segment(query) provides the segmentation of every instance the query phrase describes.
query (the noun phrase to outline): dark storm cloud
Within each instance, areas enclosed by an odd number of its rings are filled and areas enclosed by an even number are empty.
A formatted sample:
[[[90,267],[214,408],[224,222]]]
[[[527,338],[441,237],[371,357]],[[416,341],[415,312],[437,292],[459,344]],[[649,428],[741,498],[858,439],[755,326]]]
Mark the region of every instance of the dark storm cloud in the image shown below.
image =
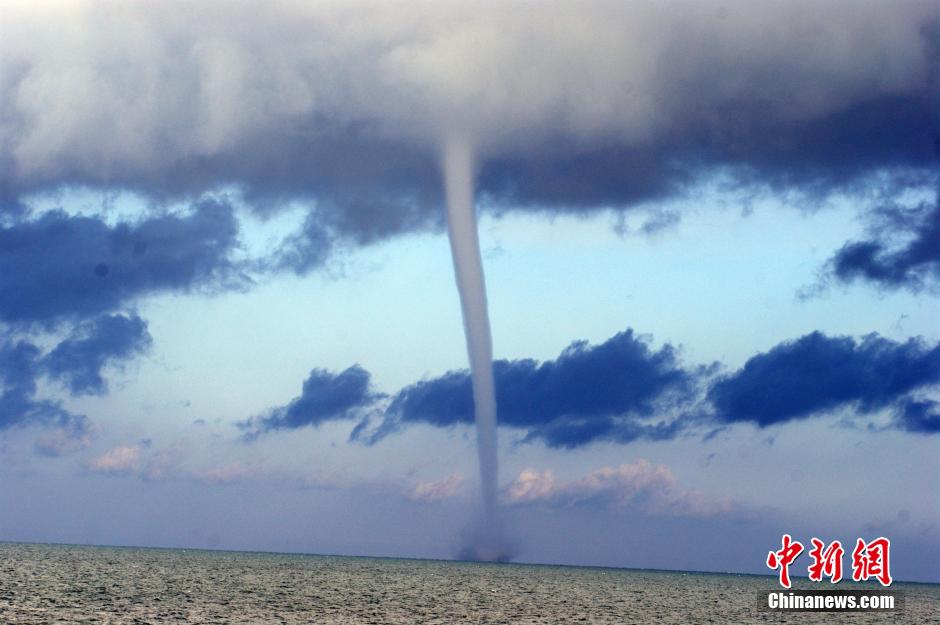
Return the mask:
[[[711,430],[703,440],[710,440],[719,431],[739,422],[752,422],[762,427],[794,420],[826,417],[834,410],[848,407],[863,415],[886,409],[895,415],[890,428],[925,434],[940,432],[940,403],[916,397],[940,384],[940,345],[931,347],[918,337],[901,343],[872,334],[859,339],[827,336],[817,331],[751,357],[740,370],[715,378],[718,365],[692,367],[681,364],[675,349],[669,343],[654,351],[648,341],[628,329],[593,347],[583,341],[574,342],[554,360],[539,362],[529,359],[493,362],[500,426],[521,433],[520,443],[540,441],[549,447],[570,449],[602,441],[625,444],[638,440],[669,440],[690,432]],[[444,428],[474,423],[470,373],[465,370],[453,371],[405,387],[390,397],[370,391],[368,373],[356,365],[338,375],[316,368],[304,384],[302,395],[287,405],[239,424],[249,440],[274,429],[294,429],[331,420],[358,419],[349,439],[370,445],[411,425],[424,424]]]
[[[55,402],[36,399],[37,379],[41,372],[40,351],[35,345],[25,341],[0,343],[0,431],[15,426],[36,425],[61,428],[63,432],[75,437],[83,435],[90,425],[86,417],[68,412]]]
[[[57,429],[60,439],[45,442],[45,452],[67,446],[68,441],[82,439],[89,431],[90,423],[85,416],[73,414],[61,407],[58,402],[37,398],[38,380],[43,376],[63,382],[69,389],[72,395],[103,394],[107,391],[107,384],[102,373],[104,367],[125,361],[144,351],[151,344],[145,321],[136,316],[114,315],[101,315],[74,328],[71,334],[44,355],[36,345],[24,339],[5,339],[0,345],[0,430],[15,426],[37,425]]]
[[[849,337],[828,337],[818,331],[792,341],[781,343],[767,352],[751,357],[741,369],[716,381],[708,391],[708,398],[714,406],[718,419],[728,422],[748,421],[763,426],[819,415],[843,407],[852,406],[863,413],[898,405],[912,392],[940,383],[940,345],[929,347],[922,340],[913,339],[900,343],[871,334],[858,341]],[[909,419],[901,420],[905,427],[925,423],[914,405]]]
[[[682,195],[699,179],[723,168],[742,184],[766,185],[777,190],[797,189],[813,194],[823,194],[836,189],[848,189],[870,174],[884,169],[905,170],[926,170],[937,164],[933,141],[940,133],[937,97],[921,94],[913,98],[893,96],[876,97],[816,119],[784,122],[765,116],[759,108],[749,111],[731,105],[723,112],[689,112],[688,127],[649,146],[577,150],[534,157],[497,159],[483,166],[478,189],[496,203],[522,209],[575,211],[582,212],[614,206],[625,206]],[[722,115],[737,123],[733,128],[717,128],[710,115]]]
[[[104,366],[125,361],[145,351],[152,344],[146,322],[136,316],[112,315],[101,315],[90,322],[79,325],[67,339],[59,343],[42,361],[42,367],[49,376],[66,384],[73,395],[88,394],[101,395],[107,391],[107,385],[102,373]]]
[[[554,360],[539,363],[533,360],[495,361],[494,368],[500,424],[524,431],[526,441],[541,440],[552,447],[574,447],[598,440],[626,442],[640,438],[657,439],[671,438],[679,432],[684,422],[675,420],[667,422],[657,415],[683,404],[694,392],[696,375],[682,368],[674,348],[667,344],[658,350],[651,349],[647,341],[627,330],[594,347],[583,341],[573,343]],[[474,422],[470,376],[467,371],[456,371],[403,388],[392,400],[385,417],[393,424],[425,423],[443,427]],[[382,434],[390,430],[388,423]]]
[[[670,440],[678,436],[696,423],[696,417],[684,415],[676,418],[656,420],[652,423],[644,423],[631,418],[560,419],[541,427],[531,429],[524,438],[524,442],[541,440],[550,447],[571,449],[597,441],[606,441],[625,444],[638,440],[649,440],[653,441]]]
[[[881,238],[848,243],[839,250],[830,263],[833,275],[842,282],[863,280],[888,288],[907,288],[913,290],[936,286],[940,280],[940,199],[930,203],[924,203],[913,209],[893,209],[882,215],[878,222]],[[899,243],[893,241],[900,236],[906,237],[906,241]]]
[[[902,403],[897,412],[896,426],[905,431],[924,434],[931,434],[940,433],[940,403],[932,400],[910,400]]]
[[[334,373],[321,369],[313,369],[303,384],[302,393],[285,406],[274,408],[265,415],[254,417],[238,424],[241,429],[245,431],[245,437],[250,440],[270,431],[282,429],[295,429],[307,426],[316,426],[327,421],[354,417],[358,409],[367,407],[374,403],[379,397],[370,391],[370,374],[357,364],[339,373]]]
[[[934,2],[914,0],[869,5],[832,0],[821,2],[681,2],[677,3],[545,2],[535,14],[527,3],[418,3],[415,11],[356,3],[246,2],[159,3],[77,2],[64,6],[14,1],[0,6],[0,21],[11,25],[0,45],[0,197],[14,198],[66,184],[132,189],[157,198],[191,196],[224,185],[237,185],[258,210],[272,210],[295,198],[315,199],[317,228],[358,244],[440,224],[439,149],[450,131],[464,132],[480,157],[478,190],[496,210],[588,211],[683,195],[695,182],[719,170],[743,184],[823,193],[857,184],[873,172],[930,169],[940,129],[938,99],[940,10]],[[304,228],[279,266],[302,272],[319,262],[322,248],[304,246],[314,229]]]
[[[298,234],[301,247],[308,240],[318,244],[308,250],[319,256],[323,240],[336,239],[360,245],[368,244],[393,235],[442,226],[440,181],[435,153],[387,140],[364,137],[354,129],[335,129],[326,135],[318,134],[314,142],[308,137],[274,137],[264,151],[254,150],[256,158],[269,159],[268,166],[258,169],[255,162],[230,162],[220,168],[219,177],[226,173],[241,184],[247,201],[262,213],[277,211],[284,202],[293,198],[315,198],[316,208]],[[212,187],[212,178],[194,185],[191,190]]]
[[[299,275],[304,275],[317,268],[327,259],[333,246],[333,235],[319,224],[314,214],[309,214],[300,228],[284,239],[268,257],[260,260],[258,268],[265,272],[291,271]]]
[[[18,222],[0,230],[0,320],[13,323],[54,322],[62,319],[87,317],[112,310],[140,296],[155,292],[237,283],[235,268],[228,256],[236,244],[236,222],[230,207],[219,202],[204,201],[195,205],[190,214],[154,216],[136,223],[122,223],[112,226],[99,217],[70,216],[58,211],[46,213],[34,220]]]

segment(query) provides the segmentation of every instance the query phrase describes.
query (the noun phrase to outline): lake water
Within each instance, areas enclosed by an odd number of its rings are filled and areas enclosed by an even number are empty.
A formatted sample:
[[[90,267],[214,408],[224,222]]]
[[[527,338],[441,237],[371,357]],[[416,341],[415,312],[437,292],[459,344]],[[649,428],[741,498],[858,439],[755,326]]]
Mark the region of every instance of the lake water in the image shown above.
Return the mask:
[[[774,589],[774,577],[551,566],[209,551],[0,543],[0,623],[335,623],[339,624],[472,623],[595,623],[628,624],[675,623],[940,623],[940,585],[896,584],[891,589],[904,591],[905,605],[902,612],[841,614],[779,613],[757,611],[757,593]],[[819,588],[801,580],[793,585]]]

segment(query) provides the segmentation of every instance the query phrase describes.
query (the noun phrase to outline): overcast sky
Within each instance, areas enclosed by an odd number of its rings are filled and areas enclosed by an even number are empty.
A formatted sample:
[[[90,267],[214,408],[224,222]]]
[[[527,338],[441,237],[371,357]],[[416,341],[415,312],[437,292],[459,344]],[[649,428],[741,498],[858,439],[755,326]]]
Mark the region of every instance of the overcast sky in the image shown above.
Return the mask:
[[[763,561],[785,532],[802,541],[890,537],[895,579],[940,582],[940,305],[940,10],[934,2],[454,3],[12,2],[0,10],[0,540],[197,547],[455,558],[479,521],[479,499],[472,400],[459,301],[445,232],[440,159],[443,143],[457,135],[471,147],[494,347],[499,422],[501,515],[516,558],[520,561],[768,573]]]

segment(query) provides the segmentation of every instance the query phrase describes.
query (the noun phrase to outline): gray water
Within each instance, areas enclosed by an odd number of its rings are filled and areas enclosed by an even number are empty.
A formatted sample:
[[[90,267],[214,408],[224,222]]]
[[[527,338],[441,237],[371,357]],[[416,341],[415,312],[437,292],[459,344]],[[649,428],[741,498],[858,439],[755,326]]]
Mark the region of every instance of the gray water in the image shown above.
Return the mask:
[[[592,623],[631,624],[664,623],[940,623],[940,585],[896,584],[892,589],[905,591],[905,610],[893,613],[819,614],[758,612],[756,593],[773,589],[776,582],[771,577],[529,565],[507,565],[415,560],[207,551],[0,543],[0,623],[349,623]]]

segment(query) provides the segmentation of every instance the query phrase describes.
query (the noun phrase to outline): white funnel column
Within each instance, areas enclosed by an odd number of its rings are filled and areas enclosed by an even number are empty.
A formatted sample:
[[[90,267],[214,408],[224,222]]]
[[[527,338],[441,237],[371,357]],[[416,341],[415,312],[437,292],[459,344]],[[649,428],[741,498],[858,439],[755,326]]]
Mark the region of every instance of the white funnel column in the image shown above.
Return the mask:
[[[467,142],[451,138],[444,143],[444,177],[449,238],[461,304],[471,371],[482,492],[486,521],[493,521],[496,507],[498,473],[495,388],[492,365],[492,344],[488,314],[486,292],[473,198],[474,165],[472,152]]]

